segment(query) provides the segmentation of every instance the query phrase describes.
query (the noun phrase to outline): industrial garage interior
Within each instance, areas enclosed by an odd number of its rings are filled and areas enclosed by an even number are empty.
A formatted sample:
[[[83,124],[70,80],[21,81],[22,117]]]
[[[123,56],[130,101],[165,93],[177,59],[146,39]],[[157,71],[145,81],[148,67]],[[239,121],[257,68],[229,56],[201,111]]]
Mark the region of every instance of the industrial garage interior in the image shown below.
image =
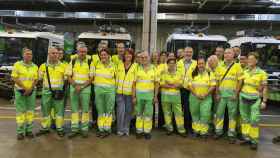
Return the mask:
[[[91,157],[98,158],[235,158],[279,158],[280,154],[280,0],[0,0],[0,158],[87,158]],[[117,97],[115,102],[112,117],[113,121],[111,135],[103,139],[98,137],[97,119],[91,114],[96,112],[95,101],[91,95],[89,109],[90,120],[87,138],[79,137],[71,139],[67,135],[72,132],[71,96],[65,102],[64,126],[65,136],[61,137],[56,133],[55,129],[51,129],[49,134],[18,140],[16,93],[15,83],[11,74],[14,68],[13,63],[22,60],[22,55],[26,47],[33,52],[33,63],[39,66],[47,61],[49,50],[54,47],[59,47],[63,49],[65,58],[71,60],[69,67],[73,66],[72,58],[78,51],[78,44],[83,43],[88,50],[88,55],[93,56],[99,51],[99,44],[105,41],[112,56],[116,55],[118,42],[122,42],[126,50],[132,49],[136,52],[146,52],[150,54],[164,52],[177,54],[178,50],[187,47],[192,47],[194,60],[201,54],[207,57],[215,54],[216,47],[240,47],[242,54],[247,56],[251,51],[259,53],[259,67],[267,73],[267,97],[266,108],[260,111],[258,126],[260,130],[258,146],[257,150],[250,150],[249,146],[240,145],[242,141],[237,140],[230,144],[226,133],[217,141],[211,133],[207,138],[194,136],[189,132],[185,138],[178,134],[166,135],[162,110],[157,105],[161,105],[161,101],[154,105],[154,121],[150,140],[137,139],[135,120],[131,122],[129,136],[119,136],[117,130]],[[42,97],[44,93],[40,84],[37,88],[33,130],[35,136],[41,129],[41,123],[44,118],[41,111],[43,102]],[[227,129],[230,125],[224,123],[223,129]],[[176,123],[175,115],[171,122]],[[82,126],[83,122],[78,122],[78,126]],[[184,123],[191,127],[191,122]],[[278,137],[279,142],[272,141]],[[224,118],[229,116],[227,111]],[[90,72],[92,65],[89,65]]]

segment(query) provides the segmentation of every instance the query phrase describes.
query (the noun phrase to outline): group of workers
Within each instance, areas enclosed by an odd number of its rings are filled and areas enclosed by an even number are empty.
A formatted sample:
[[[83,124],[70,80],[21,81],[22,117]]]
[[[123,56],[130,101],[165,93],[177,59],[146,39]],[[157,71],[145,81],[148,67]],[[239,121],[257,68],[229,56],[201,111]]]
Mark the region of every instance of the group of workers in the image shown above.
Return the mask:
[[[53,116],[55,116],[56,133],[61,137],[65,136],[64,123],[65,100],[70,97],[71,115],[71,132],[67,135],[70,139],[80,135],[84,138],[88,137],[90,117],[90,105],[94,106],[92,113],[96,113],[97,131],[97,137],[104,138],[109,136],[112,132],[112,125],[116,120],[117,136],[128,136],[130,132],[130,121],[135,117],[136,139],[151,139],[151,135],[154,118],[157,119],[158,108],[163,111],[164,125],[167,136],[176,132],[183,137],[187,137],[189,133],[194,137],[200,137],[206,140],[211,132],[211,125],[213,125],[214,138],[219,139],[226,133],[230,143],[236,143],[238,131],[242,134],[241,145],[250,145],[251,149],[257,149],[259,134],[260,109],[265,108],[267,100],[267,74],[257,66],[258,56],[255,52],[244,56],[238,47],[230,48],[217,47],[215,53],[207,59],[199,54],[197,60],[193,59],[193,50],[190,46],[179,50],[175,53],[149,53],[145,51],[136,53],[131,49],[126,49],[124,43],[117,43],[117,54],[112,56],[105,47],[100,47],[97,54],[89,55],[87,47],[84,43],[77,43],[77,54],[72,56],[69,63],[62,61],[63,55],[63,49],[53,47],[48,50],[48,60],[38,68],[32,61],[32,49],[23,49],[23,60],[15,63],[11,75],[15,85],[15,96],[17,131],[17,137],[20,141],[26,137],[34,138],[32,130],[34,117],[36,94],[36,86],[39,82],[43,83],[41,105],[42,118],[40,131],[35,135],[40,136],[50,133]],[[224,129],[225,114],[228,110],[228,129]],[[94,93],[94,99],[91,98]]]

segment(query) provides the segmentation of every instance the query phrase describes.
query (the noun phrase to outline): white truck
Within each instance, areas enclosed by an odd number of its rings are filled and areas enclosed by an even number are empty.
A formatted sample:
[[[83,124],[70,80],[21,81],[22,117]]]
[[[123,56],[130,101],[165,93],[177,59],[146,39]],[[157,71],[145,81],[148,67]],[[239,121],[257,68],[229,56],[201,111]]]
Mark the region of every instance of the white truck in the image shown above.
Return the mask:
[[[20,32],[0,32],[0,90],[8,93],[12,92],[13,88],[13,83],[10,76],[12,69],[13,64],[17,61],[22,59],[22,50],[25,46],[33,51],[33,62],[39,66],[47,60],[47,55],[49,47],[54,46],[59,46],[63,47],[64,41],[63,35],[60,35],[48,32],[29,32],[24,31]]]
[[[257,35],[247,35],[243,33],[243,35],[242,36],[239,31],[239,35],[242,37],[237,37],[231,40],[229,40],[229,45],[230,43],[231,47],[237,46],[241,48],[241,53],[245,55],[246,55],[250,52],[257,52],[260,58],[259,61],[259,66],[265,70],[268,74],[268,85],[269,91],[268,96],[269,94],[269,99],[275,101],[280,101],[280,40],[278,40],[271,36]]]
[[[217,46],[221,46],[225,47],[229,44],[227,44],[227,39],[225,36],[219,35],[208,35],[201,33],[173,33],[167,38],[166,45],[166,51],[169,52],[174,52],[176,53],[178,49],[182,49],[188,46],[192,47],[194,50],[194,57],[195,59],[200,52],[201,55],[201,53],[207,56],[214,53],[215,49]]]

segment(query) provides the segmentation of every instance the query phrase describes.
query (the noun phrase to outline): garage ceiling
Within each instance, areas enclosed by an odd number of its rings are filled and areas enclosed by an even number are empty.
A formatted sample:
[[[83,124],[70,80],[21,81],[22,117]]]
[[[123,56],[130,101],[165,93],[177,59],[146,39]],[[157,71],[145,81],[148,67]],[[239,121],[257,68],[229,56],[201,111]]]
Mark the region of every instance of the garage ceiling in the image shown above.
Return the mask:
[[[159,0],[159,9],[158,9],[160,13],[193,13],[230,14],[263,14],[272,13],[270,14],[280,13],[280,4],[273,3],[278,0]],[[41,11],[55,11],[78,12],[82,11],[93,12],[142,12],[143,8],[143,0],[24,0],[25,2],[22,0],[0,0],[0,10],[18,10]]]

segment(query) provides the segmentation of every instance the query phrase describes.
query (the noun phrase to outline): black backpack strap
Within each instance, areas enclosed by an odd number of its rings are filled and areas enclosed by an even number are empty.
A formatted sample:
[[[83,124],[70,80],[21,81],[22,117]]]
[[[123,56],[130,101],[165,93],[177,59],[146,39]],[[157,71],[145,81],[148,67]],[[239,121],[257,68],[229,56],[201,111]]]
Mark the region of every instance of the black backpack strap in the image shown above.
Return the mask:
[[[223,76],[220,82],[221,83],[224,79],[233,66],[235,63],[234,61],[228,68],[224,75]]]
[[[52,93],[53,92],[51,87],[50,78],[49,72],[48,69],[48,65],[46,63],[46,69],[47,79],[49,87],[49,89]]]
[[[76,62],[76,58],[74,58],[74,60],[73,58],[71,62],[72,64],[72,76],[70,77],[74,77],[73,76],[74,71],[73,70]]]

